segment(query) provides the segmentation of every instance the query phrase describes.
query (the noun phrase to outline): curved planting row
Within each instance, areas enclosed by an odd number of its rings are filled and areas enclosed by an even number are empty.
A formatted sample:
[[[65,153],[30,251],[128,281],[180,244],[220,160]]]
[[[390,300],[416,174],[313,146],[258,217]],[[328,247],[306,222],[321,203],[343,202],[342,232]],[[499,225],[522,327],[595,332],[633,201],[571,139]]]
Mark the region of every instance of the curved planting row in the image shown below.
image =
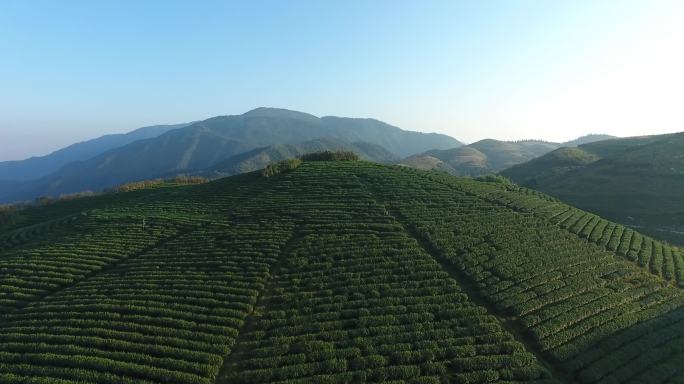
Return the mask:
[[[541,194],[436,174],[358,162],[305,162],[295,170],[265,178],[255,173],[190,187],[165,188],[87,199],[88,215],[62,226],[26,227],[20,246],[0,250],[0,383],[106,383],[319,382],[336,383],[363,382],[430,383],[453,382],[529,382],[550,380],[549,365],[556,379],[587,383],[668,382],[684,377],[684,292],[662,279],[677,279],[682,257],[673,249],[594,216],[575,210]],[[77,203],[64,202],[45,208],[50,221],[81,212]],[[37,207],[21,225],[39,222]]]
[[[567,205],[538,192],[524,189],[516,192],[507,191],[498,186],[489,185],[484,183],[462,182],[458,184],[459,189],[480,195],[519,211],[528,212],[547,219],[551,222],[562,227],[586,240],[624,257],[655,275],[684,287],[684,252],[681,248],[655,240],[632,229],[610,221],[588,212]],[[440,176],[430,176],[445,182],[454,182]]]
[[[645,342],[656,343],[662,351],[678,353],[681,342],[675,337],[669,340],[657,327],[648,328],[641,325],[667,319],[684,305],[684,293],[604,248],[580,239],[574,233],[597,237],[593,229],[602,222],[594,216],[581,216],[564,221],[571,232],[550,224],[530,207],[513,209],[499,201],[500,188],[450,177],[403,169],[396,169],[391,172],[366,171],[361,173],[387,205],[400,214],[401,219],[439,252],[439,258],[462,270],[503,316],[513,316],[535,341],[538,349],[582,382],[595,382],[611,377],[620,377],[615,382],[665,382],[671,375],[649,375],[656,360],[666,372],[679,371],[684,359],[680,353],[674,360],[665,358],[662,353],[622,354],[623,350],[636,351],[643,348]],[[605,346],[618,344],[622,345],[607,359]],[[673,328],[684,327],[678,316],[670,320]],[[617,376],[619,370],[628,365],[630,369]],[[511,201],[515,192],[504,192]],[[652,381],[639,381],[648,376]]]
[[[197,220],[207,220],[215,222],[224,222],[229,219],[236,208],[272,187],[274,182],[268,178],[262,177],[257,173],[250,173],[217,180],[205,184],[172,187],[157,189],[153,193],[141,194],[136,198],[124,204],[118,204],[109,209],[96,211],[101,214],[132,215],[137,217],[152,216],[165,216],[176,221]]]
[[[3,242],[14,245],[18,240],[25,241],[33,239],[44,240],[49,231],[69,223],[73,219],[85,214],[98,217],[123,218],[163,217],[176,222],[186,222],[210,218],[217,221],[225,221],[225,215],[233,209],[236,203],[251,197],[263,189],[268,188],[269,181],[261,179],[258,175],[253,173],[217,180],[209,183],[197,185],[171,185],[138,190],[122,193],[108,193],[75,199],[60,200],[42,205],[30,205],[5,212],[0,212],[0,252],[3,248]],[[5,239],[5,237],[14,237],[17,239]],[[36,236],[26,236],[33,233]]]
[[[0,323],[0,383],[212,383],[269,275],[271,266],[291,233],[291,224],[250,224],[232,222],[230,213],[240,202],[253,198],[268,187],[239,177],[190,188],[183,187],[98,196],[87,201],[88,214],[57,233],[40,232],[23,247],[5,251],[0,256],[0,304],[5,305]],[[61,202],[45,208],[56,215],[79,209],[71,202]]]
[[[45,243],[54,241],[63,235],[69,230],[71,225],[84,218],[84,215],[73,215],[49,221],[30,226],[4,232],[0,236],[0,253],[12,248],[19,246],[26,243],[31,243],[32,247],[37,242],[41,242]]]
[[[159,220],[150,220],[146,228],[142,228],[137,220],[101,220],[94,218],[83,218],[70,224],[68,231],[52,234],[24,246],[0,252],[0,313],[8,312],[22,307],[51,293],[72,285],[88,276],[118,263],[176,233],[178,229],[174,224]],[[34,229],[40,231],[42,226]]]
[[[247,225],[203,227],[175,238],[147,252],[124,261],[115,267],[93,276],[46,298],[3,317],[0,326],[0,382],[20,382],[26,378],[45,378],[45,382],[67,381],[102,383],[208,383],[212,382],[261,290],[280,249],[290,236],[289,228]]]
[[[497,318],[472,302],[455,281],[383,208],[376,203],[354,174],[355,165],[340,163],[306,163],[288,175],[281,175],[277,185],[262,197],[258,207],[245,207],[235,213],[247,219],[252,208],[258,210],[260,217],[288,217],[297,224],[296,240],[289,246],[264,300],[265,310],[253,318],[253,323],[231,357],[220,382],[231,383],[345,383],[378,382],[439,383],[448,381],[457,383],[542,380],[550,376],[535,357],[503,327]]]

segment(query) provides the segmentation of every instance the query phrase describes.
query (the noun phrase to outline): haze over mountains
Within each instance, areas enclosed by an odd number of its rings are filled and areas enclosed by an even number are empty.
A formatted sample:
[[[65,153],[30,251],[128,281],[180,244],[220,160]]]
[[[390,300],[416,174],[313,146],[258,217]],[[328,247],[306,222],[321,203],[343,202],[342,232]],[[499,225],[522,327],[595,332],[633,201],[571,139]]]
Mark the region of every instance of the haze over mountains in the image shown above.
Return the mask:
[[[366,159],[384,162],[433,149],[449,149],[463,144],[447,135],[406,131],[374,119],[343,118],[328,116],[320,118],[306,113],[272,108],[258,108],[241,115],[215,117],[203,121],[181,125],[143,128],[126,135],[108,136],[73,146],[44,157],[17,162],[0,163],[3,172],[0,180],[7,181],[0,192],[0,202],[27,200],[46,195],[51,196],[88,190],[98,191],[121,183],[207,169],[236,155],[275,145],[290,146],[288,151],[295,153],[312,146],[311,140],[326,139],[328,148],[358,150]],[[226,165],[225,169],[231,172],[256,169],[263,166],[263,162],[252,162],[256,168],[238,164]],[[282,151],[286,146],[270,150]]]
[[[495,173],[508,168],[514,165],[524,163],[561,147],[570,147],[586,143],[614,138],[613,136],[592,134],[564,143],[557,143],[534,140],[524,140],[511,142],[488,139],[464,146],[445,150],[431,150],[421,154],[408,157],[402,160],[400,163],[420,169],[431,169],[445,171],[456,176],[478,176],[491,173]]]
[[[123,134],[113,134],[82,142],[73,144],[48,155],[32,157],[28,159],[17,161],[6,161],[0,162],[0,180],[8,180],[19,181],[36,179],[47,175],[70,163],[89,159],[108,150],[123,146],[136,141],[156,137],[168,131],[190,125],[189,124],[160,125],[145,127]]]
[[[193,383],[276,382],[300,379],[300,360],[311,364],[307,375],[337,376],[339,382],[417,378],[437,383],[450,376],[466,382],[488,382],[495,378],[525,382],[622,382],[625,377],[639,382],[658,382],[664,369],[677,369],[682,364],[670,361],[670,350],[681,350],[668,324],[674,324],[684,336],[684,251],[675,245],[684,243],[684,133],[619,139],[594,134],[561,144],[532,140],[509,142],[487,139],[466,146],[450,136],[406,131],[375,120],[314,116],[294,111],[260,108],[238,116],[222,116],[187,124],[143,128],[130,133],[79,143],[45,157],[2,165],[7,175],[25,168],[37,175],[69,157],[78,159],[34,180],[0,180],[0,198],[10,201],[107,187],[131,181],[184,174],[214,177],[242,174],[190,187],[164,183],[136,190],[34,205],[5,207],[0,214],[0,251],[5,253],[6,323],[12,338],[8,382],[42,374],[44,365],[59,361],[51,372],[60,377],[120,377]],[[180,349],[187,364],[134,353],[95,349],[100,362],[124,360],[132,365],[83,365],[81,372],[62,367],[62,361],[77,366],[90,351],[88,342],[66,349],[36,342],[61,337],[59,327],[38,331],[24,324],[35,316],[75,323],[74,333],[91,333],[79,317],[84,313],[104,323],[116,318],[125,327],[146,326],[147,316],[128,316],[131,309],[164,316],[143,348],[165,348],[185,336],[191,349],[170,348],[175,357]],[[251,171],[313,151],[353,151],[368,162],[324,159],[281,162],[294,165],[271,174]],[[314,331],[321,339],[343,341],[338,350],[328,346],[324,352],[343,354],[325,365],[317,363],[323,348],[303,346]],[[211,330],[219,324],[231,326],[202,343],[192,342],[197,324]],[[233,283],[252,277],[250,297],[235,297]],[[472,176],[496,173],[562,200],[513,184],[501,177],[457,178],[445,173]],[[376,356],[384,365],[365,366],[360,355]],[[295,343],[281,351],[274,348],[285,334]],[[666,349],[644,352],[642,337]],[[139,334],[126,332],[128,346],[138,348]],[[366,338],[377,345],[357,342],[372,329],[383,334]],[[353,302],[354,313],[328,304]],[[238,345],[232,352],[208,344]],[[172,337],[156,337],[162,324]],[[51,274],[54,267],[65,268],[58,280]],[[410,337],[396,325],[410,325]],[[280,367],[283,354],[292,362]],[[191,323],[191,333],[177,326]],[[62,295],[49,294],[55,285]],[[211,364],[202,363],[211,351]]]
[[[324,150],[342,150],[356,152],[362,159],[384,163],[397,163],[421,169],[442,171],[461,176],[477,176],[499,172],[550,153],[552,154],[528,165],[545,164],[549,159],[571,153],[578,154],[572,161],[594,162],[601,146],[595,146],[592,153],[585,151],[586,144],[612,138],[607,135],[589,135],[564,143],[529,140],[509,142],[487,139],[466,145],[448,135],[407,131],[373,119],[348,118],[327,116],[321,118],[301,112],[274,108],[257,108],[241,115],[215,117],[190,123],[144,127],[125,134],[109,135],[72,145],[48,155],[19,161],[0,162],[0,203],[27,201],[43,196],[56,196],[86,191],[98,191],[128,182],[186,174],[198,175],[213,178],[261,169],[272,162]],[[562,194],[545,187],[544,174],[535,176],[541,188],[557,196],[571,194],[570,187]],[[513,170],[509,174],[514,180],[530,185],[530,181]],[[558,149],[580,145],[582,150]],[[627,147],[634,139],[618,141]],[[622,222],[621,218],[602,212]],[[639,138],[639,143],[649,139]]]
[[[366,142],[357,142],[351,143],[340,139],[322,138],[295,144],[276,144],[265,147],[257,148],[253,150],[238,154],[216,164],[209,168],[208,176],[212,176],[214,171],[217,175],[226,174],[238,174],[264,168],[270,163],[300,156],[307,153],[330,151],[351,151],[359,155],[361,159],[385,163],[392,163],[398,159],[395,155],[379,145]]]
[[[128,182],[186,174],[200,175],[212,178],[256,170],[264,167],[271,162],[323,150],[343,150],[356,152],[362,159],[385,163],[399,163],[422,169],[442,170],[455,175],[474,176],[497,172],[540,156],[562,146],[604,139],[610,137],[605,135],[590,135],[568,143],[553,143],[541,141],[528,141],[506,142],[488,139],[465,146],[460,141],[443,134],[406,131],[374,119],[348,118],[328,116],[320,118],[309,114],[283,109],[261,107],[240,115],[214,117],[201,121],[182,124],[144,127],[125,134],[109,135],[69,146],[48,155],[19,161],[0,162],[0,202],[29,201],[42,196],[57,196],[85,191],[98,191]]]

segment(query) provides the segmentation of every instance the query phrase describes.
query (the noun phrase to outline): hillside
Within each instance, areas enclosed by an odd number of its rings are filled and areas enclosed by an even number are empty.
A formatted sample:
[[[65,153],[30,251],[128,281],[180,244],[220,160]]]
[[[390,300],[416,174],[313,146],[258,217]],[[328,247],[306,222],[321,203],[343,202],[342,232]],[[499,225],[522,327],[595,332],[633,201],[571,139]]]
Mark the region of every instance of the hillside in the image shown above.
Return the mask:
[[[0,191],[0,202],[30,200],[42,196],[54,196],[87,190],[98,191],[122,183],[159,177],[164,175],[205,170],[236,155],[260,148],[276,145],[300,145],[304,142],[323,138],[353,143],[365,143],[380,146],[397,158],[435,148],[446,149],[462,145],[457,140],[445,135],[406,131],[373,119],[359,119],[332,117],[320,118],[300,112],[270,108],[259,108],[241,115],[215,117],[167,132],[157,137],[141,140],[107,151],[87,160],[69,163],[57,171],[38,179],[15,183]]]
[[[653,236],[679,244],[684,244],[684,199],[681,192],[684,188],[684,160],[681,155],[684,144],[684,133],[609,140],[579,146],[576,150],[560,150],[501,172],[520,184],[538,189],[569,203],[646,232]]]
[[[558,148],[558,144],[536,141],[507,142],[490,139],[485,139],[469,145],[445,150],[431,150],[418,155],[411,156],[402,160],[401,164],[424,170],[434,169],[445,171],[451,174],[461,176],[476,176],[498,172],[513,165],[525,162]]]
[[[126,145],[139,140],[153,138],[174,129],[182,128],[190,124],[177,124],[175,125],[159,125],[140,128],[124,134],[110,134],[95,139],[73,144],[44,156],[39,156],[17,161],[6,161],[0,162],[0,180],[7,181],[23,181],[37,179],[45,176],[58,170],[69,163],[86,160],[112,149]]]
[[[533,191],[407,168],[362,162],[305,162],[294,170],[266,178],[256,171],[195,186],[164,187],[92,197],[0,214],[0,382],[85,383],[346,383],[350,382],[471,383],[491,382],[664,383],[682,377],[684,322],[684,261],[682,251]]]
[[[501,172],[501,174],[507,177],[526,187],[535,188],[551,183],[564,177],[569,173],[580,169],[600,159],[598,155],[587,151],[581,148],[560,148],[545,155],[522,164],[511,167]]]
[[[519,164],[527,162],[562,147],[575,147],[581,144],[591,143],[612,138],[614,136],[599,134],[591,134],[563,143],[557,143],[535,140],[523,140],[510,142],[491,139],[482,140],[471,144],[450,149],[442,150],[437,149],[410,156],[400,161],[400,164],[423,170],[437,170],[460,176],[478,176],[495,173]]]
[[[613,139],[616,139],[617,137],[611,135],[603,134],[587,134],[589,135],[582,136],[576,139],[568,141],[561,143],[561,147],[576,147],[583,144],[587,144],[595,142]]]
[[[391,153],[382,147],[378,145],[362,142],[351,143],[342,140],[328,139],[318,139],[295,144],[278,144],[252,150],[231,157],[210,167],[209,171],[231,175],[253,171],[264,168],[270,163],[300,156],[305,154],[326,151],[350,151],[358,154],[362,159],[376,162],[389,163],[395,161],[396,157]]]

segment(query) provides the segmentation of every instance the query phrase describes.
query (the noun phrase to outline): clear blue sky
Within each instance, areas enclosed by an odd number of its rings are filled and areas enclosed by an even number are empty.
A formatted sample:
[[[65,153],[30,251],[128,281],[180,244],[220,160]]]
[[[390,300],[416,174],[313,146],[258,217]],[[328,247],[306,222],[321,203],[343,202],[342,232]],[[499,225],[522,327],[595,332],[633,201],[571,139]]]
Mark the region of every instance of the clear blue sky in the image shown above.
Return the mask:
[[[63,1],[0,0],[0,161],[42,154],[73,142],[153,124],[192,121],[217,115],[238,114],[259,106],[283,107],[321,115],[375,117],[406,129],[443,132],[470,143],[481,138],[566,140],[590,132],[630,135],[684,130],[683,93],[684,1],[581,0],[577,1],[454,1],[345,0],[153,1]]]

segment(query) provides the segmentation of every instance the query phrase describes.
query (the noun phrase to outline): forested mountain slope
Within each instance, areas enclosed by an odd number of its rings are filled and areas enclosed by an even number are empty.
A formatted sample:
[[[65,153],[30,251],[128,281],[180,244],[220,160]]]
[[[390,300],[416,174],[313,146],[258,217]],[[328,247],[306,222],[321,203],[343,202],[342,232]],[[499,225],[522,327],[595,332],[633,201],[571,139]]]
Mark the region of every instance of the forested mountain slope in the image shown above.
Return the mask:
[[[574,205],[643,231],[661,239],[684,245],[684,159],[682,150],[684,146],[684,133],[609,140],[579,146],[575,149],[561,149],[524,164],[516,166],[502,172],[506,176],[521,184],[543,191]]]
[[[165,125],[159,125],[140,128],[124,134],[111,134],[90,140],[73,144],[44,156],[36,156],[24,160],[0,162],[0,180],[22,181],[38,179],[58,170],[65,165],[73,162],[86,160],[112,149],[126,145],[136,141],[157,137],[169,131],[187,126],[189,122],[185,124]]]
[[[406,168],[354,161],[338,162],[305,162],[296,169],[266,178],[255,172],[195,186],[167,187],[81,199],[0,215],[0,382],[85,383],[199,383],[498,382],[663,383],[683,378],[684,292],[679,287],[684,267],[681,252],[535,192],[499,182],[482,182]]]
[[[265,168],[268,164],[290,158],[298,157],[305,154],[326,151],[350,151],[359,155],[362,159],[376,162],[389,163],[397,160],[396,156],[381,146],[365,142],[350,142],[338,139],[323,138],[295,144],[277,144],[252,150],[233,156],[210,167],[209,171],[224,174],[231,175],[253,171]]]
[[[616,139],[617,137],[611,135],[603,134],[587,134],[589,135],[582,136],[576,139],[567,141],[561,144],[562,147],[576,147],[580,145],[612,139]]]
[[[407,131],[373,119],[326,117],[321,118],[301,112],[271,108],[258,108],[241,115],[220,116],[193,123],[185,127],[167,132],[157,137],[141,140],[107,151],[87,160],[69,163],[58,170],[41,178],[4,186],[0,191],[0,202],[10,202],[31,200],[43,196],[53,196],[90,190],[96,192],[115,185],[167,175],[205,170],[236,155],[260,148],[276,145],[299,145],[310,140],[327,139],[355,143],[365,143],[379,146],[398,158],[436,148],[445,149],[462,145],[457,140],[442,134]]]

